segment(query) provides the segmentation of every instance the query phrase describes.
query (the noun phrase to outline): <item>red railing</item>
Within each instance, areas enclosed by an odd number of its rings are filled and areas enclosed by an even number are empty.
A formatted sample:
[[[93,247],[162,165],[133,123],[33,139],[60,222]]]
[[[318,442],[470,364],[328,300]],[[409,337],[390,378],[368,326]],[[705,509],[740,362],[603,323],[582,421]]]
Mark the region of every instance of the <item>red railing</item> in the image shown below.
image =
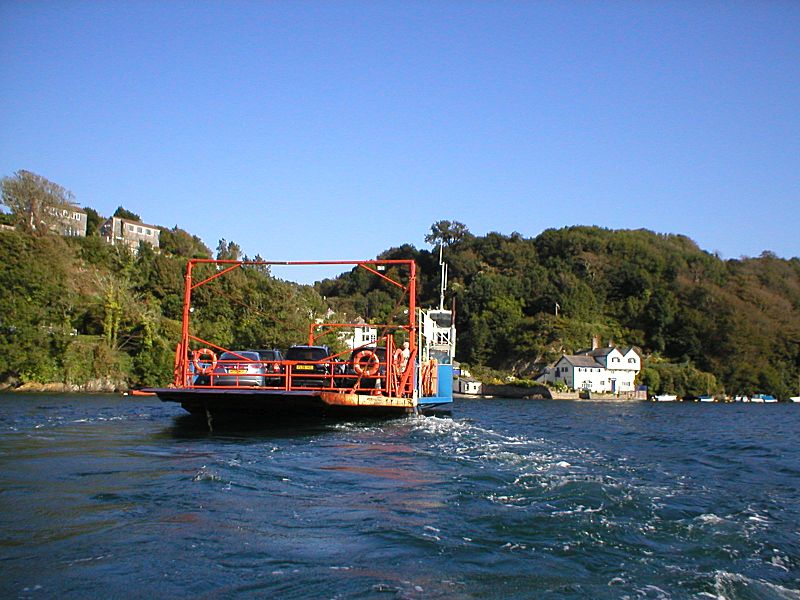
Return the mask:
[[[318,390],[409,397],[414,392],[417,330],[416,315],[416,264],[411,260],[332,261],[241,261],[202,259],[193,259],[187,262],[181,340],[176,348],[174,386],[182,388],[240,389],[244,387],[277,390]],[[382,333],[374,345],[365,345],[338,353],[317,361],[279,361],[253,360],[239,354],[242,350],[231,350],[192,334],[190,322],[192,311],[192,291],[240,267],[258,265],[354,265],[401,289],[407,303],[400,312],[406,322],[368,326],[378,329]],[[364,323],[314,323],[309,326],[308,345],[318,345],[325,335],[339,335],[342,331],[368,325]],[[376,362],[372,360],[370,369],[359,372],[345,355],[352,355],[361,350],[384,355]],[[193,267],[202,264],[217,265],[218,271],[193,284]],[[395,333],[408,341],[410,355],[405,370],[400,364],[403,358],[394,341]],[[408,280],[404,282],[388,276],[383,271],[390,266],[408,267]],[[237,356],[236,360],[220,361],[217,355],[230,351]],[[310,365],[311,369],[299,368]],[[198,357],[198,352],[206,353]]]

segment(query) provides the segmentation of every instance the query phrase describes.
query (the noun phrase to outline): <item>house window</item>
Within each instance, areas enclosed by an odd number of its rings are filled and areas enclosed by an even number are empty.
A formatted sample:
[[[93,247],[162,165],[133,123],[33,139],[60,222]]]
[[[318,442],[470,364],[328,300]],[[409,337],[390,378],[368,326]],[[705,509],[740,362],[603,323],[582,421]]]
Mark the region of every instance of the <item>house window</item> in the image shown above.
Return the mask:
[[[617,357],[613,357],[612,360],[612,362],[620,362],[620,358]]]
[[[128,230],[131,232],[134,232],[134,226],[129,224],[128,226]]]
[[[601,385],[605,385],[605,381],[603,380],[604,381],[600,381],[600,385],[603,386]]]
[[[634,363],[636,362],[634,358],[629,358],[628,361],[628,363]]]
[[[137,233],[141,234],[143,231],[142,232],[142,227],[137,227]]]

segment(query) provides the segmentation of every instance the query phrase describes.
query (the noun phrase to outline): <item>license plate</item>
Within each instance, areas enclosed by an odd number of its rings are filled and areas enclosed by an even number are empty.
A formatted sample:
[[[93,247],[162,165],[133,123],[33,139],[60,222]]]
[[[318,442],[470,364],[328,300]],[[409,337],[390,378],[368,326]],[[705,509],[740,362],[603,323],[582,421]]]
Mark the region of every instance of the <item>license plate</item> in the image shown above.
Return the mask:
[[[297,365],[296,368],[298,370],[313,371],[314,367],[313,365]]]
[[[247,374],[247,370],[245,369],[229,369],[227,373],[237,375],[242,375]]]

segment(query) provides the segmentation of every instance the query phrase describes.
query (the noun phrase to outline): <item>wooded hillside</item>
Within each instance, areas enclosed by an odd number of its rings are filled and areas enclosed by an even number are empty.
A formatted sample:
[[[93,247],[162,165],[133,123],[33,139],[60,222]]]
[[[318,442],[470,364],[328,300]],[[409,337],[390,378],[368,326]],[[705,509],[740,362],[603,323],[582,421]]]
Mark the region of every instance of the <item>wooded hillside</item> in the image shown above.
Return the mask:
[[[761,257],[726,261],[699,249],[693,241],[681,235],[661,235],[645,230],[615,231],[592,227],[573,227],[545,231],[535,238],[495,233],[473,237],[463,225],[443,222],[434,225],[427,241],[444,244],[444,259],[449,264],[450,296],[455,299],[458,334],[457,358],[471,365],[486,365],[526,377],[562,355],[587,348],[595,335],[605,343],[637,347],[647,360],[640,380],[653,390],[685,394],[766,392],[783,398],[796,394],[800,375],[800,259],[783,260],[765,252]],[[391,305],[392,291],[380,283],[365,288],[366,279],[350,274],[318,284],[318,291],[337,307],[376,317]],[[383,252],[382,258],[413,257],[422,268],[421,305],[438,306],[438,250],[427,251],[405,246]]]
[[[595,335],[605,343],[637,347],[646,360],[640,379],[652,391],[684,394],[765,392],[784,398],[798,393],[800,370],[800,259],[783,260],[767,253],[757,258],[726,261],[701,250],[686,236],[580,227],[548,230],[531,239],[516,233],[473,236],[462,223],[441,221],[431,226],[429,251],[408,245],[387,250],[379,258],[414,258],[420,267],[418,304],[436,307],[439,297],[439,245],[449,266],[448,305],[454,301],[458,334],[457,358],[472,366],[486,366],[529,379],[561,355],[588,347]],[[65,238],[48,231],[45,210],[25,212],[24,203],[4,220],[18,228],[0,228],[0,383],[53,382],[101,388],[165,384],[170,382],[175,345],[179,337],[186,258],[212,255],[198,238],[178,228],[161,228],[159,251],[143,243],[138,252],[107,244],[96,234],[101,217],[90,208],[88,237]],[[273,278],[267,267],[246,267],[199,289],[193,299],[193,334],[231,348],[285,347],[304,341],[309,322],[333,308],[337,320],[382,322],[397,309],[397,289],[358,270],[307,287]],[[243,258],[237,244],[220,240],[216,258]],[[35,200],[44,204],[53,193],[60,202],[70,194],[56,186]],[[13,178],[5,178],[3,194],[5,205],[14,209],[5,185]],[[138,221],[138,216],[119,207],[118,214]]]
[[[110,246],[96,236],[64,238],[57,235],[37,236],[15,231],[0,230],[0,383],[57,382],[94,389],[110,389],[146,385],[166,385],[171,381],[175,347],[179,338],[186,259],[195,256],[210,256],[210,251],[189,233],[176,228],[161,231],[161,248],[158,253],[143,243],[136,255],[123,246]],[[309,321],[325,310],[322,300],[312,288],[276,280],[265,267],[244,268],[199,289],[193,296],[193,333],[227,347],[252,348],[284,347],[304,341]],[[241,259],[237,245],[222,240],[216,256],[222,258]],[[196,278],[211,275],[213,267],[206,265],[195,270]]]

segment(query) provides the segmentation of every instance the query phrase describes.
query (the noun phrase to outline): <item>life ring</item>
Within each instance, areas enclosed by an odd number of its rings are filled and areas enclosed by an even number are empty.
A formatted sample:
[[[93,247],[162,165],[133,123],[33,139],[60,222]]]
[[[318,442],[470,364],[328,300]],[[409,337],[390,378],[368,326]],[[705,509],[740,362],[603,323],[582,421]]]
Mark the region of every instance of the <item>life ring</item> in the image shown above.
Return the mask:
[[[355,355],[353,359],[353,368],[357,375],[375,376],[379,372],[380,360],[378,356],[371,350],[362,350]]]
[[[402,368],[403,356],[403,350],[399,348],[394,351],[393,357],[393,368],[395,376],[399,378],[401,374],[405,372],[405,369]]]
[[[211,374],[217,365],[217,356],[211,349],[205,348],[193,351],[193,364],[195,368],[195,372],[202,374]],[[205,365],[201,364],[209,362],[208,360],[200,360],[204,357],[210,357],[210,363]]]

